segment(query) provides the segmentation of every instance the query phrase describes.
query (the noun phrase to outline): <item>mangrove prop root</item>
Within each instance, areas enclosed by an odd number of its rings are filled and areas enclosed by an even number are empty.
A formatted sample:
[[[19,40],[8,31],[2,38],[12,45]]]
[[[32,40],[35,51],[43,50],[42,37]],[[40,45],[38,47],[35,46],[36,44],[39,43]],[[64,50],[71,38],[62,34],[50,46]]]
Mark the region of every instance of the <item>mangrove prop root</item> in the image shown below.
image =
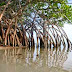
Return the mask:
[[[1,36],[0,34],[0,45],[11,46],[15,47],[16,46],[30,46],[28,47],[33,46],[34,46],[35,42],[34,44],[35,40],[34,42],[35,38],[33,35],[35,34],[33,32],[34,30],[37,36],[36,40],[37,38],[37,47],[39,43],[40,40],[40,46],[44,46],[45,48],[49,47],[51,47],[49,48],[56,47],[63,45],[65,48],[67,46],[69,49],[71,47],[71,43],[67,36],[65,32],[62,28],[57,25],[47,25],[49,26],[45,25],[45,28],[43,24],[43,27],[40,29],[42,30],[37,29],[35,25],[34,27],[32,22],[32,26],[27,29],[26,30],[26,26],[25,28],[21,23],[21,27],[20,28],[17,24],[17,17],[15,17],[15,22],[13,21],[14,19],[12,19],[10,23],[10,20],[9,23],[5,21],[4,20],[5,25],[4,25],[0,22],[1,31],[0,32]],[[28,34],[29,35],[26,34],[27,32]]]

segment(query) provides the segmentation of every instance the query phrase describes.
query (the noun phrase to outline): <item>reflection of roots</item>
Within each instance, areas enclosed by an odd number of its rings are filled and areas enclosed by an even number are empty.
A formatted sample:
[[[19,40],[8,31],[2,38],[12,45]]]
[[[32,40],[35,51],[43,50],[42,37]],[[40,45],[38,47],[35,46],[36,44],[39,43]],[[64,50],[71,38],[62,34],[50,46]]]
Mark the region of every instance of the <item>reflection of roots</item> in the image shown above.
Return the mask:
[[[58,47],[58,48],[54,48],[54,49],[48,48],[48,50],[45,51],[44,49],[43,52],[40,52],[41,54],[40,54],[40,57],[39,56],[36,56],[36,60],[35,61],[36,61],[36,66],[41,66],[42,65],[42,66],[46,66],[47,65],[48,67],[51,68],[51,67],[58,67],[61,68],[63,66],[64,62],[67,60],[68,57],[67,57],[67,54],[68,54],[69,50],[68,48],[64,48],[62,49]],[[15,50],[11,49],[11,50],[9,50],[9,51],[7,50],[7,52],[6,52],[7,54],[5,55],[4,60],[6,60],[6,62],[8,62],[8,63],[11,62],[14,63],[14,62],[17,62],[20,61],[21,63],[27,63],[28,64],[28,63],[31,63],[32,64],[32,61],[33,61],[33,54],[34,52],[32,53],[33,52],[26,49],[23,49],[21,50],[21,49],[17,49],[16,50],[14,49]],[[17,54],[19,52],[19,54]],[[19,60],[17,61],[17,60]],[[20,51],[20,52],[19,51]],[[24,61],[24,62],[23,62]]]
[[[22,55],[24,55],[22,53],[23,49],[21,48],[16,48],[12,49],[13,48],[10,49],[6,49],[3,56],[3,60],[7,62],[8,64],[9,62],[12,63],[16,62],[17,59],[22,59]]]
[[[67,59],[67,53],[68,55],[66,48],[62,48],[64,49],[62,51],[59,47],[56,51],[56,48],[53,52],[52,48],[51,50],[48,50],[47,61],[48,59],[47,63],[48,61],[47,65],[50,67],[53,67],[51,66],[55,67],[59,66],[62,67],[64,63]]]

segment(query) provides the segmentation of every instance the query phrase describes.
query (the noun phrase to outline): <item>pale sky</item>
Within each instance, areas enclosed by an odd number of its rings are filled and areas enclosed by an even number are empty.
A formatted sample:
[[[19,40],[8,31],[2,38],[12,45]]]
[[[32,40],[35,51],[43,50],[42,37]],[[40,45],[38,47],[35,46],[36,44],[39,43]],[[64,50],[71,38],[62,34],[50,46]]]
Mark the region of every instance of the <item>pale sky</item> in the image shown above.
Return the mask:
[[[72,0],[68,0],[69,3],[72,3]]]

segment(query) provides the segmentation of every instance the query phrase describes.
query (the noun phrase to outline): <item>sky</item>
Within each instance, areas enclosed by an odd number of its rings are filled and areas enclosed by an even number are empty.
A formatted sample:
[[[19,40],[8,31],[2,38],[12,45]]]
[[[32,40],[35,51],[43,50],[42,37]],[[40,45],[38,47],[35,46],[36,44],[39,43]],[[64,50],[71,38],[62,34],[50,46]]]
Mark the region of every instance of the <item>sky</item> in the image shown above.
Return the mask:
[[[69,3],[72,3],[72,0],[68,0],[68,4]],[[72,5],[72,4],[69,4],[71,5]]]
[[[72,0],[66,0],[69,2],[67,3],[72,3]],[[72,5],[72,4],[68,4],[68,5]]]
[[[72,3],[72,0],[68,0],[69,3]]]

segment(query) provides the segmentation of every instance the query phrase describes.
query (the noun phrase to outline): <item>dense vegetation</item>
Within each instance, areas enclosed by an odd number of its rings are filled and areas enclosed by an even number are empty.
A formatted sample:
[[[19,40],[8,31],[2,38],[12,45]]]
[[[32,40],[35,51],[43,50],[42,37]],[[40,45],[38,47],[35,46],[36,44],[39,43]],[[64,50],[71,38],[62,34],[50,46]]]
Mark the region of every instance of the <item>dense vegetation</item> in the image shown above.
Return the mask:
[[[69,5],[68,4],[67,0],[8,0],[10,1],[6,0],[0,0],[0,45],[11,46],[34,46],[34,36],[33,38],[34,32],[36,32],[37,38],[37,43],[40,38],[40,44],[45,46],[46,47],[50,46],[51,47],[56,47],[61,45],[61,43],[65,46],[67,41],[68,47],[69,47],[71,42],[70,41],[67,36],[63,29],[59,26],[63,26],[64,22],[71,22],[72,16],[72,7]]]

